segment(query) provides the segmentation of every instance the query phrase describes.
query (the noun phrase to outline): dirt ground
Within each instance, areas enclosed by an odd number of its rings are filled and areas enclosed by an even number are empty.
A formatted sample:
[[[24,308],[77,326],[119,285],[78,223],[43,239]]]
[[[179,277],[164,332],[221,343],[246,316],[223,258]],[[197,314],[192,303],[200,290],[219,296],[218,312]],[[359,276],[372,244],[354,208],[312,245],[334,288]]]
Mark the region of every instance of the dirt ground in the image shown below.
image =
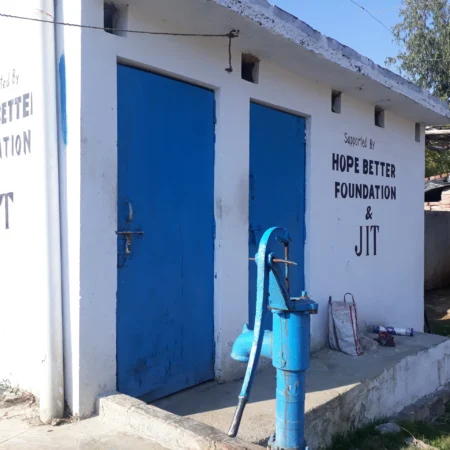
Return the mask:
[[[425,306],[432,333],[450,337],[450,287],[447,288],[431,291],[425,293]]]
[[[16,418],[20,419],[32,427],[41,425],[39,418],[39,409],[35,398],[32,394],[20,391],[19,389],[11,387],[8,382],[0,382],[0,421],[13,419]]]

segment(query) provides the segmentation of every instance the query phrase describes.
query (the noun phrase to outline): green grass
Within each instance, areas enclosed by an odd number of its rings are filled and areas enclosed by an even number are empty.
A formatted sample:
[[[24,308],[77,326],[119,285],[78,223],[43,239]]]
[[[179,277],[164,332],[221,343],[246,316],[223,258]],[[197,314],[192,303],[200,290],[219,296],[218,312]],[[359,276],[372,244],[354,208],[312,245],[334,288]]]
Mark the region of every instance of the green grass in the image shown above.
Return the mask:
[[[432,333],[438,335],[440,335],[445,337],[449,337],[450,335],[450,325],[449,321],[436,321],[431,324]]]
[[[375,428],[378,424],[387,422],[387,420],[371,424],[355,431],[344,437],[336,437],[333,443],[329,450],[403,450],[417,448],[409,446],[405,443],[405,438],[412,436],[424,442],[441,450],[450,450],[450,409],[447,405],[447,413],[436,422],[432,423],[416,422],[402,422],[398,424],[405,430],[400,433],[381,435]]]

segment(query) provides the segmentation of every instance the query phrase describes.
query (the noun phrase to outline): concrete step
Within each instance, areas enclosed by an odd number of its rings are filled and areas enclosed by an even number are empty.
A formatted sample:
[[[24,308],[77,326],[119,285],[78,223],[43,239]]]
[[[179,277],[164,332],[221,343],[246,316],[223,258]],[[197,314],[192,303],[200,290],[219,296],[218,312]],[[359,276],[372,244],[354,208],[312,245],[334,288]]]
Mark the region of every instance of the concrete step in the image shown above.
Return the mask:
[[[395,337],[397,347],[391,348],[377,346],[360,357],[352,357],[327,349],[312,355],[310,368],[307,373],[306,416],[305,433],[309,447],[314,450],[328,445],[336,434],[344,434],[354,427],[358,427],[376,419],[395,415],[418,400],[435,392],[450,382],[450,341],[443,337],[426,334],[417,334],[413,337]],[[209,383],[187,390],[154,403],[158,407],[179,416],[192,419],[226,432],[231,422],[242,382],[236,381],[223,384]],[[274,430],[275,406],[275,371],[271,367],[258,373],[253,389],[250,402],[247,406],[243,418],[239,436],[243,441],[264,445]]]
[[[176,450],[262,450],[258,446],[245,442],[240,439],[231,439],[226,434],[215,428],[187,417],[181,417],[125,395],[119,394],[113,394],[99,399],[98,410],[101,418],[108,423],[113,423],[135,435],[150,439],[166,448]]]

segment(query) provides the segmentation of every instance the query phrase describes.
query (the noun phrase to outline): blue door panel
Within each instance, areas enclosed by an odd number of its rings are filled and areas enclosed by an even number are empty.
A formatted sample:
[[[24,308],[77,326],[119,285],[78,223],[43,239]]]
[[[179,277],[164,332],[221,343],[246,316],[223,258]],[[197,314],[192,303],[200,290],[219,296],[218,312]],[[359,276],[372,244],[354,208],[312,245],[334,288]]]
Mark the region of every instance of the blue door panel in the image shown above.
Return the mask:
[[[291,288],[291,296],[299,296],[304,287],[305,195],[305,122],[303,118],[253,103],[252,102],[250,122],[250,173],[249,226],[249,253],[251,258],[257,253],[259,242],[264,232],[270,227],[277,226],[287,228],[291,234],[290,259],[298,263],[296,267],[290,268]],[[249,269],[249,321],[252,328],[254,323],[256,296],[256,264],[250,260]],[[271,314],[267,314],[265,329],[272,329]]]
[[[118,225],[120,231],[142,232],[144,235],[133,235],[128,255],[125,235],[118,235],[117,347],[117,383],[119,392],[151,401],[214,378],[213,282],[214,278],[214,93],[205,89],[125,66],[118,65]]]

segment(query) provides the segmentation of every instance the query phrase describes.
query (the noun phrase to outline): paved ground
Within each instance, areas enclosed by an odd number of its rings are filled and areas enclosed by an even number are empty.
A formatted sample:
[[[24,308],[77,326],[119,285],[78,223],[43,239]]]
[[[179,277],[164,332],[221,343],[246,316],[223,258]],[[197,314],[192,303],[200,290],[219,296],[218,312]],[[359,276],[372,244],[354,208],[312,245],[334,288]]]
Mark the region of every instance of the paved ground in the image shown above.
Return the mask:
[[[113,425],[104,423],[98,417],[78,422],[64,424],[56,427],[41,425],[38,416],[38,410],[33,397],[28,394],[11,395],[6,401],[0,395],[0,450],[82,450],[163,450],[163,447],[142,438],[130,435]]]
[[[307,373],[306,392],[306,411],[310,411],[339,397],[352,390],[366,380],[379,376],[389,367],[393,366],[406,357],[446,340],[438,336],[428,335],[418,335],[412,338],[406,337],[396,337],[397,347],[389,348],[376,346],[361,357],[353,358],[331,350],[325,349],[311,356],[311,367]],[[207,383],[171,396],[154,403],[154,405],[178,415],[188,417],[207,424],[226,432],[231,422],[237,401],[242,381],[237,381],[224,384]],[[257,374],[250,401],[245,410],[240,430],[239,437],[245,441],[264,445],[274,430],[275,404],[275,370],[270,367]]]
[[[95,418],[58,427],[31,425],[19,418],[0,420],[0,450],[49,450],[53,449],[66,450],[159,450],[164,448],[139,437],[129,435],[116,429],[112,426],[101,422],[100,418]]]

